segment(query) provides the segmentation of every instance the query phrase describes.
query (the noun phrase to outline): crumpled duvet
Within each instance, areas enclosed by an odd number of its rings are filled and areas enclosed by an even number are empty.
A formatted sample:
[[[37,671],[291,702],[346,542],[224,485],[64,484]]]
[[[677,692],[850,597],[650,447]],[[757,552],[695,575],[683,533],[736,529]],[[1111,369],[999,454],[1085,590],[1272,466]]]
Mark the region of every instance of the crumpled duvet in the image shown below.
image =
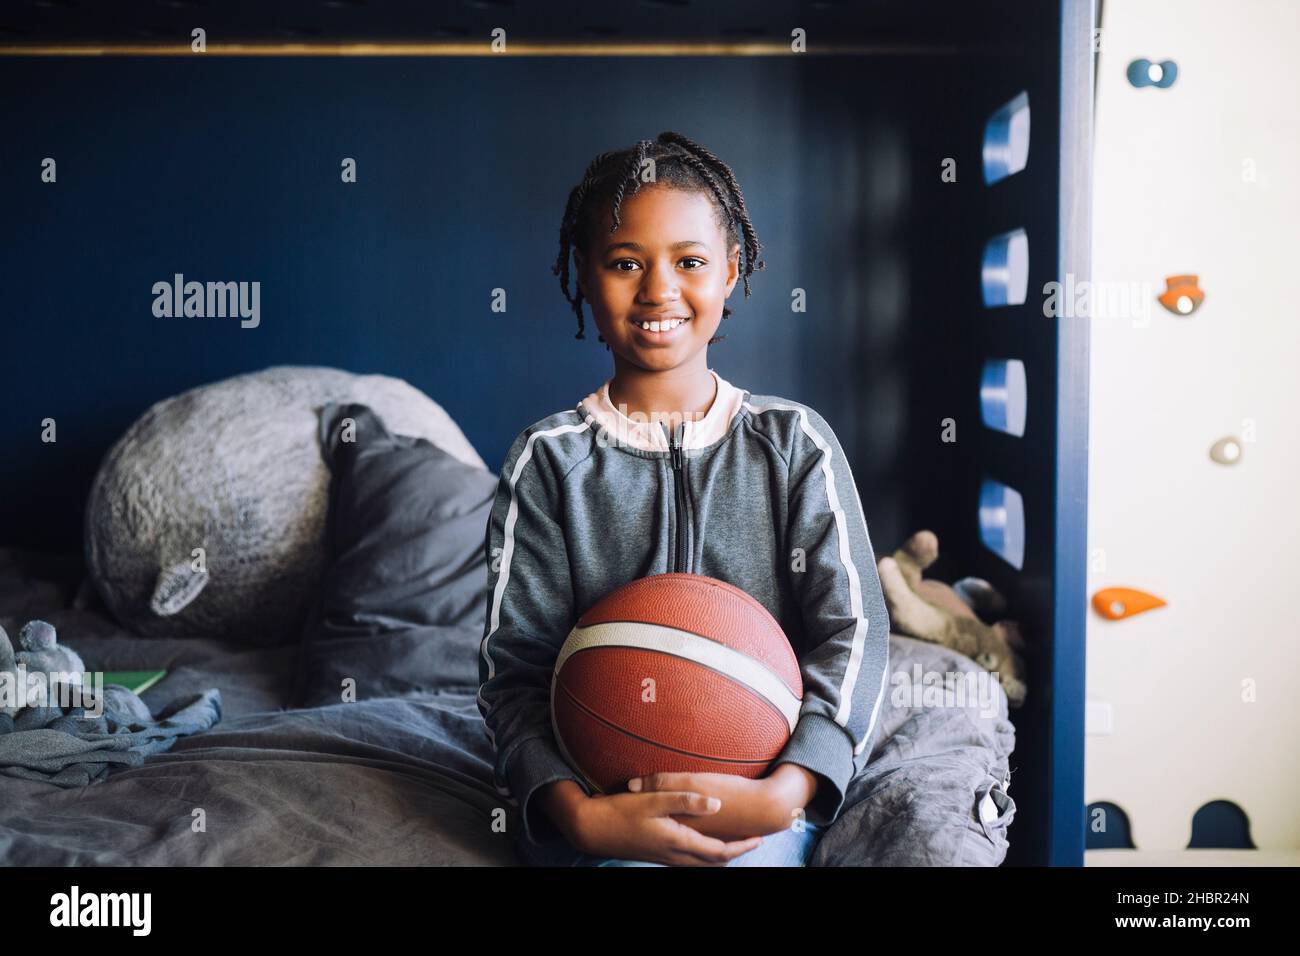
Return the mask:
[[[888,685],[866,765],[860,756],[840,814],[817,845],[809,866],[999,866],[1010,847],[1007,831],[1017,809],[1007,791],[1010,778],[1009,761],[1015,745],[1015,728],[1009,719],[1005,694],[992,682],[993,713],[976,703],[916,706],[909,698],[900,703]],[[950,649],[908,637],[890,635],[889,675],[909,672],[918,665],[925,672],[980,675],[983,670],[970,659]]]
[[[178,737],[207,730],[220,721],[222,705],[220,691],[215,688],[177,699],[154,716],[139,696],[123,686],[110,684],[103,688],[103,710],[98,716],[87,716],[85,706],[26,706],[12,716],[0,713],[0,774],[45,781],[64,787],[85,786],[106,777],[113,767],[142,765],[146,756],[168,750]],[[100,709],[92,706],[92,714]]]

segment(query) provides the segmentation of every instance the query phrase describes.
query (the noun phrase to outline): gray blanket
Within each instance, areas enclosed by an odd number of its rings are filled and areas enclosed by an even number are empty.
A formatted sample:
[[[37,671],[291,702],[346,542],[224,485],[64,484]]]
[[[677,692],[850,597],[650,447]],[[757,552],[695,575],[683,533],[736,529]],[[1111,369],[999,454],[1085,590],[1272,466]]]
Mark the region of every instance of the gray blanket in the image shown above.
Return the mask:
[[[953,695],[956,705],[930,706],[927,701],[898,700],[889,686],[872,742],[870,762],[860,767],[851,782],[841,814],[820,841],[809,863],[815,866],[1000,866],[1009,846],[1007,832],[1016,807],[1008,792],[1015,738],[1004,693],[996,682],[990,682],[995,713],[986,713],[984,705]],[[891,675],[921,673],[981,675],[981,668],[962,654],[922,641],[891,635],[889,668]],[[969,680],[963,675],[953,683]]]
[[[69,587],[43,579],[12,553],[0,548],[0,624],[12,630],[35,616],[49,621],[93,670],[169,669],[168,677],[140,695],[152,711],[215,686],[222,694],[222,721],[210,730],[176,738],[170,749],[109,773],[87,787],[68,789],[37,780],[0,776],[0,865],[517,865],[512,841],[518,820],[491,787],[492,756],[467,674],[472,672],[481,632],[475,627],[431,629],[427,639],[461,643],[466,662],[444,689],[414,697],[392,697],[306,709],[287,709],[297,647],[249,648],[208,639],[150,639],[120,629],[99,611],[71,609]],[[997,865],[1006,853],[1005,829],[1015,808],[1002,789],[1014,738],[1003,698],[997,716],[986,718],[973,709],[897,706],[888,694],[870,759],[853,781],[846,808],[821,841],[811,865]],[[975,669],[965,657],[907,638],[891,640],[891,671],[921,660],[925,668],[942,671]],[[506,811],[505,833],[493,826],[498,807]],[[400,654],[371,666],[401,668]],[[980,814],[981,805],[998,807],[1000,815]]]
[[[216,688],[173,702],[159,714],[152,714],[141,698],[124,686],[111,684],[102,688],[102,713],[93,694],[71,698],[72,706],[24,706],[13,716],[0,712],[0,774],[48,782],[65,787],[84,786],[106,777],[112,767],[140,766],[146,757],[167,750],[179,736],[205,731],[220,721],[221,697]],[[56,690],[49,700],[59,701]]]

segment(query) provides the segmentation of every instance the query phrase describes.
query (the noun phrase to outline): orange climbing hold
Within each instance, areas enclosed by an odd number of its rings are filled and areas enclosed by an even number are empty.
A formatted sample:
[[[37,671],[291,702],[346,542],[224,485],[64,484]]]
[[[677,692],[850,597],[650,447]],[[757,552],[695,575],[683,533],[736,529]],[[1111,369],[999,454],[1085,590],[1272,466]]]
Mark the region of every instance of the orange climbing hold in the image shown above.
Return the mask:
[[[1094,609],[1102,616],[1110,620],[1120,620],[1159,607],[1166,606],[1167,602],[1156,596],[1143,591],[1127,588],[1117,587],[1101,589],[1094,594],[1092,601]]]
[[[1166,290],[1158,297],[1158,301],[1169,311],[1175,315],[1186,316],[1195,312],[1205,300],[1205,293],[1199,288],[1199,275],[1187,274],[1166,277]]]

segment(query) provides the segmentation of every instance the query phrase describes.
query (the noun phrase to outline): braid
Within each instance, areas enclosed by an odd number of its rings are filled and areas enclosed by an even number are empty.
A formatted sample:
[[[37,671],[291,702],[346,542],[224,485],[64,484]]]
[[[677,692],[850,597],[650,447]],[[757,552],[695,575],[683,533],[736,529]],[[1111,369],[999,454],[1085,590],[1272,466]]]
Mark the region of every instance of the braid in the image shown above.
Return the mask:
[[[721,178],[734,206],[734,216],[740,225],[744,241],[743,251],[746,263],[752,263],[752,267],[742,271],[746,298],[749,294],[748,276],[754,271],[763,270],[765,262],[755,260],[762,247],[749,219],[742,192],[732,170],[719,158],[705,147],[693,143],[685,137],[673,132],[660,133],[660,140],[678,144],[697,163],[701,164]],[[721,191],[715,187],[715,191],[721,196]]]
[[[704,191],[711,199],[729,246],[740,245],[742,255],[740,267],[745,297],[750,296],[749,276],[766,265],[757,258],[762,247],[748,215],[741,189],[731,169],[716,155],[677,132],[661,132],[655,141],[641,140],[628,149],[601,153],[590,163],[581,182],[570,193],[560,228],[560,251],[552,271],[560,280],[561,290],[576,315],[578,326],[577,339],[584,339],[583,293],[577,288],[572,295],[569,290],[569,264],[572,250],[584,249],[594,223],[605,208],[611,209],[612,233],[620,224],[620,210],[630,182],[633,194],[640,188],[640,172],[649,158],[656,164],[656,181],[691,191]],[[708,345],[724,340],[726,335],[711,338]],[[724,305],[723,318],[728,318],[733,311]]]
[[[583,296],[579,290],[575,295],[570,295],[568,288],[570,250],[574,234],[578,226],[579,215],[584,207],[589,192],[599,172],[610,159],[615,156],[616,152],[605,152],[596,157],[588,167],[581,183],[571,191],[560,230],[561,250],[552,271],[560,277],[562,291],[577,315],[579,329],[575,339],[585,339],[583,332],[584,321],[581,305]]]
[[[622,202],[629,181],[637,184],[633,186],[634,192],[639,186],[639,173],[651,142],[642,139],[626,158],[623,173],[620,177],[613,197],[612,218],[612,231],[617,230],[620,220],[619,216]]]

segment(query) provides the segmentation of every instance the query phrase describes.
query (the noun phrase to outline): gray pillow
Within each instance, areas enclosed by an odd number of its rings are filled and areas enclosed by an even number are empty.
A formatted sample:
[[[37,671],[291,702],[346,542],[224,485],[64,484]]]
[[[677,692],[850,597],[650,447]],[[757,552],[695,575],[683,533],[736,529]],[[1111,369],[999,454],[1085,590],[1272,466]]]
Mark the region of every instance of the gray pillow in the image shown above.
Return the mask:
[[[140,635],[163,638],[207,638],[256,646],[295,644],[323,567],[323,539],[330,476],[318,450],[319,407],[325,403],[364,402],[397,432],[425,438],[473,467],[487,468],[449,414],[420,390],[399,379],[313,366],[275,366],[197,387],[153,404],[105,454],[85,505],[85,552],[90,581],[119,623]]]
[[[311,707],[341,703],[347,679],[354,681],[356,699],[476,690],[478,685],[477,655],[485,618],[487,571],[485,553],[487,525],[499,478],[494,473],[467,464],[423,438],[391,434],[372,409],[360,403],[328,403],[320,409],[319,446],[332,474],[325,533],[326,566],[303,633],[297,676],[296,706]]]

